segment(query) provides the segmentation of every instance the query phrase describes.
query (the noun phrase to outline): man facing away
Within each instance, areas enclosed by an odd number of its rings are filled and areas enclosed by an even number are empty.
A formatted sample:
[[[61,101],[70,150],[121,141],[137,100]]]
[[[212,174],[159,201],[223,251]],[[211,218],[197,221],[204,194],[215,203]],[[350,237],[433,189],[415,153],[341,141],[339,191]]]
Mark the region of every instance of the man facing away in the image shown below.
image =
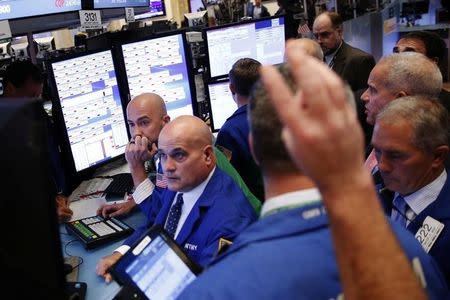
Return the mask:
[[[236,61],[233,65],[229,73],[229,86],[233,99],[239,108],[228,118],[221,128],[217,136],[216,145],[226,149],[231,156],[230,162],[242,177],[244,181],[255,196],[259,199],[264,200],[264,189],[262,181],[261,173],[250,152],[248,140],[249,128],[246,115],[249,94],[254,83],[258,80],[259,74],[258,70],[261,65],[258,61],[250,58],[243,58]]]
[[[203,121],[196,117],[190,116],[180,116],[163,127],[160,133],[158,141],[158,154],[160,158],[164,174],[167,178],[168,188],[161,193],[152,193],[146,201],[147,208],[143,209],[147,217],[147,223],[137,230],[112,255],[102,258],[97,266],[97,274],[109,281],[111,276],[107,273],[108,268],[117,261],[142,234],[150,227],[154,225],[162,225],[175,240],[194,261],[204,266],[209,262],[219,249],[219,241],[223,239],[231,241],[245,228],[256,219],[256,214],[253,208],[242,191],[232,178],[216,167],[216,161],[209,128]]]

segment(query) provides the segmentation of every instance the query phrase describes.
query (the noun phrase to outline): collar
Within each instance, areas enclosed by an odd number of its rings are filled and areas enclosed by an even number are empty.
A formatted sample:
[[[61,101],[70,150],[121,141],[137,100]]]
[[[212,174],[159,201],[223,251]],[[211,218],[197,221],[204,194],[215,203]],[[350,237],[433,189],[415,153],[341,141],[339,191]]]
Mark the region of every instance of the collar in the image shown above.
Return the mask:
[[[212,171],[211,171],[206,179],[201,183],[191,190],[187,192],[183,192],[183,198],[184,202],[194,202],[194,203],[199,199],[202,194],[215,171],[216,167],[214,167]],[[181,192],[178,192],[175,196],[174,200],[175,198],[176,200],[176,196]]]
[[[331,67],[332,67],[332,65],[330,66],[331,63],[334,62],[334,59],[337,53],[341,48],[343,44],[343,39],[340,44],[336,49],[335,51],[334,51],[330,54],[329,55],[325,55],[325,60],[327,64]]]
[[[319,190],[316,188],[311,188],[309,189],[301,190],[283,194],[270,198],[266,199],[262,207],[261,214],[261,218],[271,214],[278,212],[282,210],[300,207],[321,202],[321,196]]]
[[[415,214],[415,215],[419,215],[423,210],[436,200],[446,181],[447,177],[447,173],[445,168],[442,173],[432,182],[413,193],[403,197],[410,208]],[[397,197],[398,193],[395,193],[395,197]]]

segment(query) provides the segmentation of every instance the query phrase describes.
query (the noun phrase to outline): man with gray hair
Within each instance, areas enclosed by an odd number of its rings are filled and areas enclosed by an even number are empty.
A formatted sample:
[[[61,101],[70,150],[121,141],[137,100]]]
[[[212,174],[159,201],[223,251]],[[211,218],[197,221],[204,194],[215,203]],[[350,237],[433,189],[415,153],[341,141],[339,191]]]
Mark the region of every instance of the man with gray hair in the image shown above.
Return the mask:
[[[438,67],[422,54],[409,52],[405,53],[393,54],[382,58],[376,65],[369,75],[368,83],[368,87],[361,97],[362,100],[365,104],[367,118],[367,122],[373,125],[377,114],[386,104],[395,99],[403,96],[416,95],[426,95],[437,99],[442,87],[442,76]]]
[[[374,125],[377,114],[382,110],[385,105],[397,98],[413,95],[425,95],[429,97],[437,99],[442,87],[442,76],[437,66],[425,56],[418,53],[406,52],[404,53],[392,54],[381,59],[370,73],[368,81],[368,87],[361,97],[365,107],[366,122],[370,125]],[[376,166],[376,160],[373,151],[368,156],[366,162],[366,167],[372,172]],[[371,133],[366,133],[366,135],[371,135]]]
[[[387,104],[381,112],[377,115],[372,140],[380,174],[384,182],[377,187],[386,213],[393,220],[398,222],[409,231],[414,234],[424,248],[437,262],[445,276],[448,283],[450,283],[450,261],[448,257],[450,250],[450,181],[445,168],[445,163],[449,150],[448,142],[449,138],[449,122],[447,110],[436,100],[426,96],[411,96],[400,98]],[[395,193],[389,194],[386,189]]]

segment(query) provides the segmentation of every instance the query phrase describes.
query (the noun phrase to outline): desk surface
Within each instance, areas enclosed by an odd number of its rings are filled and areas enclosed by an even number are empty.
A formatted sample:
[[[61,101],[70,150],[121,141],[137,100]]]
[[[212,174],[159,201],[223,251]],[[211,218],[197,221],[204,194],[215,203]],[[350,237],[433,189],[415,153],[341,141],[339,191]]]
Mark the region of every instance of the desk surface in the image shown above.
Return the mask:
[[[65,227],[61,225],[61,238],[63,254],[65,256],[82,256],[83,262],[79,267],[78,281],[87,283],[87,287],[86,300],[103,300],[112,299],[119,290],[119,285],[114,281],[107,285],[102,278],[96,275],[95,269],[98,262],[102,257],[110,254],[118,247],[122,244],[123,240],[102,246],[91,250],[86,250],[78,240],[68,243],[76,238],[75,237],[67,234]],[[132,214],[122,219],[126,223],[135,229],[144,223],[145,217],[139,209],[136,209]]]

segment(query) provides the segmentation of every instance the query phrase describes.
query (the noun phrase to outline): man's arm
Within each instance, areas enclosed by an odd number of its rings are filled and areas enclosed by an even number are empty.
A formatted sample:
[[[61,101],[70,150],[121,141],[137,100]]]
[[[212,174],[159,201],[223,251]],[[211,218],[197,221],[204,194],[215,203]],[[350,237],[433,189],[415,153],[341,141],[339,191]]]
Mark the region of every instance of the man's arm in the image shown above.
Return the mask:
[[[293,95],[274,67],[262,67],[262,79],[284,124],[283,137],[291,156],[301,170],[313,179],[321,191],[328,214],[342,283],[346,299],[426,299],[425,293],[413,271],[411,266],[391,230],[383,214],[375,193],[370,175],[363,165],[363,143],[362,132],[357,120],[355,111],[346,103],[344,90],[342,81],[319,62],[308,56],[292,43],[287,43],[287,59],[297,83],[301,88]]]

